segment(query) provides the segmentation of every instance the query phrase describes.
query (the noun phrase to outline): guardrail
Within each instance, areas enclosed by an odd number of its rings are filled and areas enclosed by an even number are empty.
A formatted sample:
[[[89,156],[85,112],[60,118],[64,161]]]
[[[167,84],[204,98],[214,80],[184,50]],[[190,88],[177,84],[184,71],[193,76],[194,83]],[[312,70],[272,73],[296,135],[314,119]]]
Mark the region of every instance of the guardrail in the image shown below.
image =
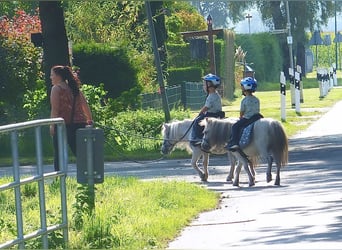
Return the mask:
[[[54,118],[52,119],[45,119],[30,121],[26,122],[0,126],[0,133],[10,133],[11,148],[12,154],[13,180],[15,181],[0,186],[0,192],[13,189],[15,198],[17,238],[8,241],[4,243],[0,243],[0,248],[9,248],[17,244],[20,249],[25,249],[25,241],[42,236],[42,248],[48,249],[48,233],[58,230],[63,230],[63,236],[65,247],[67,246],[68,240],[68,229],[67,210],[66,191],[67,159],[66,129],[62,118]],[[23,223],[23,216],[21,194],[21,186],[34,182],[38,183],[40,218],[40,229],[24,234]],[[37,169],[37,173],[31,177],[22,178],[20,174],[20,169],[18,147],[18,132],[30,128],[35,128],[36,163]],[[42,140],[41,131],[42,126],[48,126],[54,123],[57,127],[59,153],[60,171],[57,171],[49,173],[44,173],[43,168]],[[60,178],[61,212],[61,223],[53,225],[47,226],[46,209],[46,201],[44,185],[44,180],[52,178]]]

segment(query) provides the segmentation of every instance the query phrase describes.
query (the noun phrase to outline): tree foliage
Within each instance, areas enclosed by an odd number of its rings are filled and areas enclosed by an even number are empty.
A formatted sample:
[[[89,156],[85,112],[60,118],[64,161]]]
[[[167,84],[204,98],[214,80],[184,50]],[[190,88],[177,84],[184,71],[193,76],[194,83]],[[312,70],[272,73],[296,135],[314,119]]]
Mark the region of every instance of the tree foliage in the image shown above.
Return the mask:
[[[166,24],[168,32],[169,37],[168,42],[171,43],[182,43],[183,39],[180,32],[200,30],[206,30],[207,26],[204,19],[196,9],[187,2],[175,2],[173,3],[167,2],[166,5],[172,15],[167,16],[166,20]]]
[[[30,33],[40,32],[40,22],[38,16],[28,14],[24,11],[18,11],[11,17],[4,16],[0,21],[0,89],[0,112],[1,122],[12,121],[17,121],[21,119],[25,119],[25,117],[21,117],[23,100],[23,96],[26,91],[30,89],[34,89],[38,80],[42,78],[41,69],[41,50],[34,47],[30,40]]]
[[[248,9],[254,6],[251,1],[233,1],[225,0],[223,1],[191,1],[192,5],[195,6],[202,16],[206,17],[210,14],[213,19],[213,27],[226,27],[230,26],[231,22],[234,24],[245,19],[243,12]]]
[[[149,38],[149,33],[144,11],[144,2],[140,1],[67,1],[65,4],[65,24],[69,39],[75,44],[85,42],[89,42],[104,43],[110,46],[121,47],[126,47],[129,49],[131,63],[140,69],[138,75],[138,82],[148,91],[155,90],[156,86],[153,82],[155,82],[156,74],[153,64],[153,54],[151,50],[151,44]]]
[[[74,43],[83,42],[110,43],[123,43],[128,46],[131,46],[135,48],[145,48],[148,37],[147,26],[143,19],[144,13],[144,2],[140,1],[67,1],[65,9],[65,20],[68,32],[68,36]]]
[[[334,16],[335,6],[332,2],[324,1],[288,1],[289,9],[289,13],[291,26],[291,30],[294,42],[293,45],[294,53],[297,60],[296,64],[301,65],[304,71],[305,59],[305,47],[308,41],[308,38],[305,31],[309,29],[311,31],[320,30],[322,26],[327,24],[329,18]],[[287,18],[286,5],[284,1],[260,1],[262,0],[256,2],[256,6],[260,11],[262,19],[270,28],[277,29],[285,29],[287,24]],[[290,65],[289,66],[288,46],[286,42],[286,34],[284,34],[279,36],[279,41],[283,49],[284,60],[283,71],[286,72]]]

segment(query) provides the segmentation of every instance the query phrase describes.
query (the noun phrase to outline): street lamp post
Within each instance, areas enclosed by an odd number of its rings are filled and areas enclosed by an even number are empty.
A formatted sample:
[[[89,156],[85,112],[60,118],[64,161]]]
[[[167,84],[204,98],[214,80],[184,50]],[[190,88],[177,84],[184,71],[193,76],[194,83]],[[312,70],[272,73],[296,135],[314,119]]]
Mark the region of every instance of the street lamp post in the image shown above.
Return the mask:
[[[250,26],[250,20],[252,17],[253,16],[248,13],[245,18],[249,19],[248,20],[248,21],[249,35],[251,33]]]

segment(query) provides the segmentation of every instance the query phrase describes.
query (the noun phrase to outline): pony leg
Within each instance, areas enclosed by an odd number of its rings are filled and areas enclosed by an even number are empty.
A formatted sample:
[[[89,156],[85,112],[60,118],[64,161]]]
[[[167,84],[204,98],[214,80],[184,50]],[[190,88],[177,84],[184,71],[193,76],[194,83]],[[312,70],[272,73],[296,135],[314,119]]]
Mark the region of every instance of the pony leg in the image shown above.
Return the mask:
[[[247,160],[244,160],[244,168],[247,174],[248,174],[249,182],[249,186],[254,186],[255,184],[255,176],[251,174],[250,168]]]
[[[241,160],[240,162],[239,160],[236,168],[235,171],[235,176],[233,184],[233,186],[239,186],[239,178],[242,166]]]
[[[276,179],[274,185],[275,185],[279,186],[280,184],[280,171],[281,165],[279,164],[277,164],[276,177]]]
[[[235,166],[237,162],[236,158],[235,157],[232,153],[228,152],[228,156],[230,160],[231,165],[230,169],[229,174],[226,179],[226,181],[231,182],[229,181],[233,181],[234,177]]]
[[[267,182],[268,182],[272,181],[272,173],[271,173],[273,161],[273,157],[271,156],[270,155],[267,159],[268,163],[268,165],[266,173],[266,178]]]
[[[255,178],[256,174],[255,167],[253,162],[250,162],[250,170],[253,177],[255,183]]]
[[[205,181],[207,180],[204,173],[203,172],[198,166],[198,162],[202,154],[202,151],[198,150],[193,150],[193,152],[191,162],[191,166],[196,170],[198,174],[201,179],[201,181]]]
[[[207,181],[208,179],[209,173],[208,169],[209,159],[209,153],[203,153],[203,171],[204,173],[201,179],[203,180],[201,181]]]
[[[248,176],[249,180],[249,186],[253,186],[255,185],[255,181],[254,178],[255,178],[252,174],[249,166],[249,162],[247,158],[243,156],[240,152],[237,152],[238,155],[239,153],[239,164],[237,168],[236,167],[235,177],[233,185],[236,186],[240,185],[239,184],[239,176],[241,169],[243,163],[244,167],[244,168]]]

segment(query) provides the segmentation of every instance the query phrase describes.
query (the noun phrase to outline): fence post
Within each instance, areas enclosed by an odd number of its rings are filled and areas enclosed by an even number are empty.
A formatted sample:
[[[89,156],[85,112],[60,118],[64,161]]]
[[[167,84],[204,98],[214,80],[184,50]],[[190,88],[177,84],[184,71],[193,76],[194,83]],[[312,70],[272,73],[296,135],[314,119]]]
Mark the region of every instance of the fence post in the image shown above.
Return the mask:
[[[336,65],[334,62],[332,66],[333,68],[333,78],[334,86],[337,86],[338,85],[337,80],[337,78]]]
[[[297,65],[295,73],[295,100],[296,112],[299,113],[300,111],[300,87],[301,71],[301,67],[298,65]]]
[[[186,109],[187,105],[186,94],[186,85],[187,83],[185,82],[183,82],[179,85],[181,85],[181,102],[184,108]]]
[[[285,72],[280,72],[280,85],[281,103],[281,119],[282,121],[286,121],[286,79],[284,73]]]
[[[317,79],[319,86],[320,98],[324,97],[324,93],[323,80],[323,74],[322,69],[317,69]]]
[[[291,101],[291,107],[294,108],[295,106],[295,90],[294,92],[295,84],[295,75],[294,70],[295,72],[294,68],[289,68],[290,85]]]

